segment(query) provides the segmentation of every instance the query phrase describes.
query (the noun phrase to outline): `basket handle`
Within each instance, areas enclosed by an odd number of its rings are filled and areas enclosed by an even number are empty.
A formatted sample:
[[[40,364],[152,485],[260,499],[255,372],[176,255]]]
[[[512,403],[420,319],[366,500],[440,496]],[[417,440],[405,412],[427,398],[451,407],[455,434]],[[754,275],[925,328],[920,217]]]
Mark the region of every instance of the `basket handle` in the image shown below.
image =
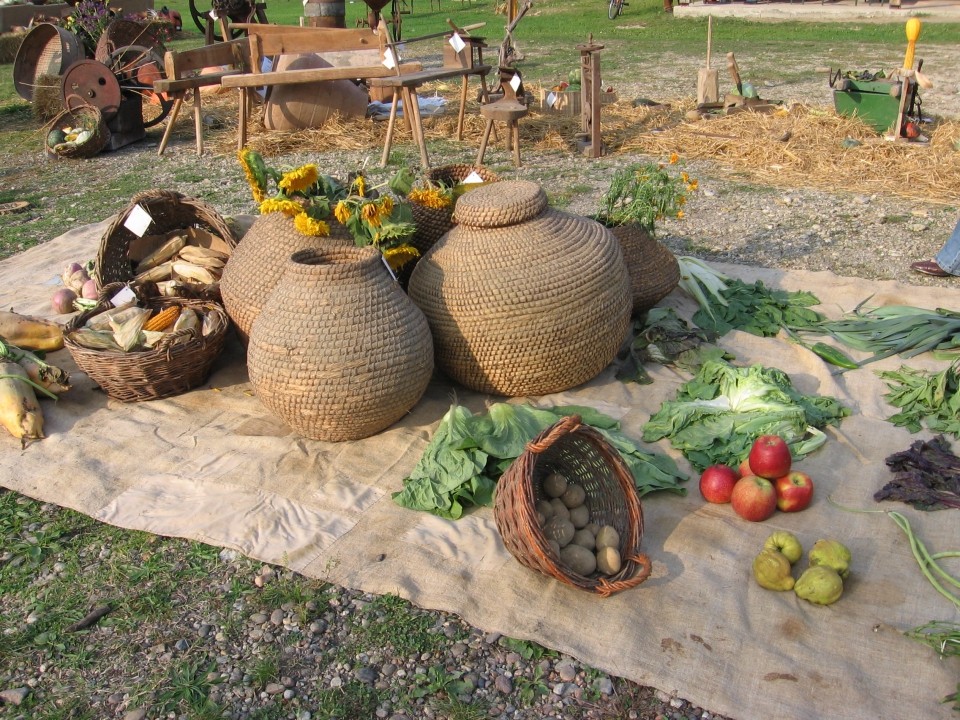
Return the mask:
[[[148,189],[140,192],[134,195],[131,199],[129,207],[132,209],[134,205],[136,205],[146,200],[154,201],[152,200],[167,199],[176,202],[180,201],[186,197],[177,191],[161,189]]]
[[[605,598],[617,592],[634,587],[642,583],[650,576],[652,569],[652,564],[648,556],[642,553],[639,553],[629,558],[629,561],[635,562],[639,567],[639,571],[630,578],[611,582],[605,579],[601,579],[596,590],[597,594]]]
[[[534,454],[539,454],[545,451],[551,446],[563,435],[574,432],[582,426],[581,416],[574,414],[573,415],[565,416],[537,438],[529,442],[526,446],[526,450]]]

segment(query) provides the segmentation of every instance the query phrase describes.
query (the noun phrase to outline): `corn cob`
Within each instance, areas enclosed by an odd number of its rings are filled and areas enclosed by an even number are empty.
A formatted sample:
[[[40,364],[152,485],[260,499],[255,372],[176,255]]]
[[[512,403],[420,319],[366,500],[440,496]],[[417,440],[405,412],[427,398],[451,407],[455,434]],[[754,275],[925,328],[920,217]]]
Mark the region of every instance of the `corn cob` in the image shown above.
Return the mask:
[[[23,441],[43,438],[43,415],[27,373],[21,366],[13,362],[0,363],[0,423],[15,437]]]
[[[218,269],[224,267],[228,255],[215,250],[192,245],[187,245],[179,251],[179,257],[184,261],[196,264],[209,269]]]
[[[142,327],[143,331],[154,331],[161,332],[173,325],[180,313],[180,308],[176,306],[169,306],[153,314]]]
[[[134,284],[140,284],[148,282],[158,282],[170,279],[174,264],[173,261],[167,261],[144,271],[136,275],[134,279]]]
[[[173,258],[186,244],[187,238],[183,235],[173,237],[151,253],[138,264],[135,270],[135,274],[138,275],[161,264],[162,263]]]
[[[179,261],[173,263],[173,270],[179,278],[190,280],[209,285],[218,281],[219,273],[215,276],[210,270],[195,264],[186,262]]]

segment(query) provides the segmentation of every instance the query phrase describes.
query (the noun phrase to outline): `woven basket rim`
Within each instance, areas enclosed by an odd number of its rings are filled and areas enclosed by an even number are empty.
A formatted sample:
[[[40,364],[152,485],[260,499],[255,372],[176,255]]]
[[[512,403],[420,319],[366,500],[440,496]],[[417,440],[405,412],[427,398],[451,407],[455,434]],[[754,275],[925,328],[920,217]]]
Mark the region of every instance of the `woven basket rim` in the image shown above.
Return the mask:
[[[56,115],[47,125],[52,129],[58,127],[65,118],[88,115],[92,116],[95,128],[90,138],[83,143],[62,149],[56,149],[45,144],[48,154],[57,157],[75,159],[92,157],[98,154],[106,147],[110,140],[111,134],[101,111],[98,107],[88,104],[85,104],[70,108],[66,108]]]

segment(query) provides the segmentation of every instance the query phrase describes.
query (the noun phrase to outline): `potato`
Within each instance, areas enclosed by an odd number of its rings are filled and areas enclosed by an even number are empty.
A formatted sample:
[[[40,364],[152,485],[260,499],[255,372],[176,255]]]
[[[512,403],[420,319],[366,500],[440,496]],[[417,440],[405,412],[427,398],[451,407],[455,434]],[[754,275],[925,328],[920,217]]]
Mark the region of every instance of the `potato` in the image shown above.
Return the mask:
[[[538,500],[535,505],[535,509],[538,513],[543,515],[545,518],[549,518],[553,516],[554,512],[552,504],[546,500]]]
[[[541,527],[545,524],[546,518],[542,513],[538,512],[537,515],[537,521],[540,527]]]
[[[555,556],[559,557],[560,551],[561,549],[558,543],[555,540],[549,539],[547,541]]]
[[[550,501],[554,518],[555,517],[559,517],[563,519],[569,519],[570,513],[569,509],[566,506],[558,497]]]
[[[599,548],[608,547],[619,548],[620,540],[618,532],[611,526],[603,526],[598,532],[596,538],[596,545],[599,550]]]
[[[554,516],[548,520],[543,529],[545,537],[549,540],[555,540],[561,548],[567,546],[571,541],[575,533],[575,529],[572,523],[568,520]]]
[[[580,505],[569,510],[569,518],[576,528],[584,528],[589,522],[590,513],[589,508],[585,505]]]
[[[577,529],[571,542],[584,548],[593,551],[595,548],[595,536],[586,529]]]
[[[561,549],[560,554],[560,558],[567,568],[573,572],[583,576],[588,576],[596,570],[597,563],[595,555],[590,551],[578,545],[571,544]]]
[[[613,575],[620,571],[622,563],[619,551],[616,548],[607,546],[600,548],[596,551],[596,561],[597,567],[601,573],[608,575]]]
[[[565,505],[570,509],[583,505],[586,498],[586,493],[583,487],[578,484],[570,483],[567,487],[566,491],[560,496]]]
[[[587,529],[596,537],[596,536],[600,529],[600,526],[595,523],[591,522],[584,527]]]
[[[558,498],[563,495],[567,488],[568,482],[566,477],[556,472],[552,472],[543,479],[542,484],[543,490],[546,495],[551,498]]]

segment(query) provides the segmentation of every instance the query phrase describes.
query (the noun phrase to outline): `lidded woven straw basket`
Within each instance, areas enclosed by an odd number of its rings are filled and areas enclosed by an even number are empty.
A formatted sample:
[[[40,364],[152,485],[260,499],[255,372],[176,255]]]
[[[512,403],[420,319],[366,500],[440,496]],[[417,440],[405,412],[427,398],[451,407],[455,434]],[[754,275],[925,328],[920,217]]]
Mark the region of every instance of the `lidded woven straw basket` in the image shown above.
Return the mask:
[[[597,430],[582,424],[580,416],[573,415],[564,418],[545,430],[527,445],[524,451],[510,466],[498,482],[494,511],[496,524],[507,549],[524,566],[572,586],[604,596],[638,585],[648,578],[652,568],[649,557],[639,551],[643,530],[643,513],[632,475],[620,454]],[[623,563],[616,573],[606,576],[596,572],[582,575],[568,567],[550,544],[538,516],[537,502],[550,500],[543,488],[544,478],[555,472],[584,489],[590,524],[614,527],[619,538],[618,553]]]
[[[353,245],[352,237],[342,224],[330,220],[330,237],[307,236],[301,233],[294,227],[293,219],[279,212],[258,216],[232,253],[223,270],[220,287],[223,303],[242,341],[247,342],[253,323],[270,293],[279,281],[292,254],[300,250],[338,245]]]
[[[458,200],[454,216],[458,223],[418,263],[410,280],[409,295],[426,315],[433,333],[437,366],[462,385],[478,391],[508,396],[537,395],[561,391],[592,379],[614,359],[628,329],[632,302],[629,277],[618,242],[608,230],[594,220],[548,208],[545,192],[534,182],[503,181],[469,191]]]
[[[247,361],[250,379],[257,396],[265,406],[306,438],[330,441],[356,440],[376,434],[404,416],[419,401],[431,378],[433,369],[433,345],[426,319],[393,279],[377,250],[371,247],[331,246],[298,251],[288,258],[283,274],[250,329]]]
[[[678,285],[680,278],[679,264],[672,252],[649,232],[634,223],[611,228],[611,232],[619,240],[631,281],[633,308],[633,314],[639,315],[652,308]]]

